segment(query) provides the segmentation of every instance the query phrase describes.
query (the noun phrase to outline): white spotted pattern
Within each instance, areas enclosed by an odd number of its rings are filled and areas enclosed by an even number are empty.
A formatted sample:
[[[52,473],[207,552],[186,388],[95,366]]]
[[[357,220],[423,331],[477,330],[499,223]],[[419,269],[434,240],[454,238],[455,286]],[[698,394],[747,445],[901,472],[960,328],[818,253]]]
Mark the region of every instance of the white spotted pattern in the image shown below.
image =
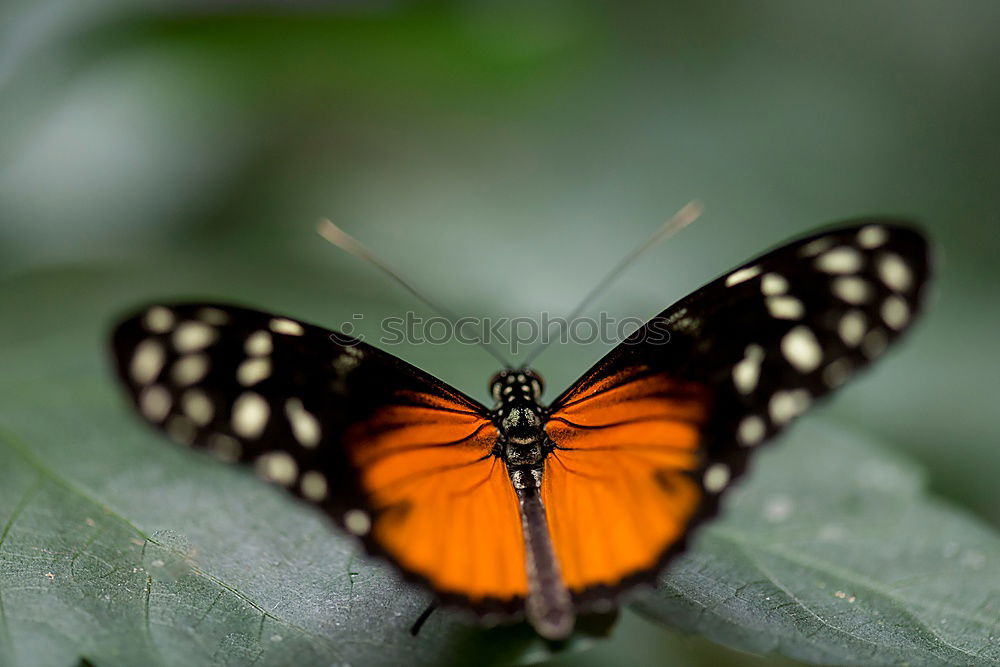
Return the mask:
[[[354,354],[350,352],[356,349],[352,347],[346,347],[341,354],[337,355],[333,361],[333,365],[339,376],[345,376],[356,368],[360,363],[360,358],[359,354]]]
[[[130,364],[130,375],[137,384],[144,385],[153,381],[159,374],[162,369],[165,359],[165,352],[161,343],[156,338],[148,338],[140,343],[136,348]]]
[[[787,292],[789,286],[787,280],[782,276],[776,273],[768,273],[762,278],[761,285],[762,293],[766,296],[770,296],[779,295]]]
[[[273,332],[286,335],[300,336],[304,334],[304,330],[302,326],[295,321],[285,318],[272,318],[269,323],[269,327]]]
[[[270,355],[273,349],[273,344],[271,334],[266,331],[260,330],[250,335],[246,340],[243,348],[248,356],[265,356]]]
[[[799,251],[802,256],[807,257],[813,257],[823,252],[828,249],[834,244],[834,240],[828,236],[824,236],[816,239],[804,245]]]
[[[871,297],[871,289],[870,284],[861,278],[854,276],[842,276],[834,279],[832,288],[835,295],[842,300],[851,304],[862,304],[867,302]]]
[[[171,330],[175,322],[175,318],[172,312],[163,306],[154,306],[147,311],[144,318],[144,324],[147,329],[154,333],[165,333]]]
[[[730,287],[750,279],[760,274],[761,270],[759,266],[750,266],[737,270],[728,276],[725,281],[725,286]]]
[[[799,325],[790,330],[781,340],[781,349],[783,354],[792,366],[801,372],[807,373],[817,369],[822,361],[822,350],[812,330],[804,325]]]
[[[143,389],[139,396],[139,408],[143,415],[150,421],[156,423],[160,422],[169,414],[172,404],[171,396],[165,388],[159,385],[151,385]]]
[[[857,249],[846,246],[841,246],[828,251],[820,255],[816,260],[815,264],[818,269],[827,273],[838,274],[856,273],[862,268],[863,262],[863,256]]]
[[[746,346],[743,359],[734,366],[732,372],[734,384],[738,392],[745,395],[750,393],[756,388],[760,374],[760,366],[764,356],[764,351],[762,347],[756,344]]]
[[[906,302],[900,296],[892,295],[883,302],[881,309],[881,314],[882,318],[892,329],[899,330],[905,327],[910,318],[910,312]]]
[[[888,234],[884,227],[876,225],[870,225],[863,228],[859,231],[857,239],[860,246],[867,249],[872,249],[883,245],[888,239]]]
[[[343,519],[345,527],[348,531],[355,535],[360,536],[366,535],[371,529],[371,521],[369,515],[361,509],[352,509],[345,512]]]
[[[772,422],[781,425],[787,423],[797,416],[803,413],[809,406],[811,402],[811,395],[804,389],[778,391],[772,396],[769,402],[769,410]]]
[[[208,371],[209,363],[207,355],[199,353],[182,356],[175,361],[171,369],[171,378],[174,384],[178,386],[188,386],[196,383],[202,380]]]
[[[265,428],[270,415],[269,405],[263,397],[254,392],[247,391],[240,395],[233,405],[232,418],[232,428],[235,433],[245,438],[251,439],[259,437]]]
[[[878,271],[880,279],[889,287],[896,291],[902,292],[907,290],[911,287],[913,280],[913,276],[912,272],[902,258],[895,254],[886,252],[881,255],[878,260]]]
[[[307,471],[302,476],[300,482],[300,488],[303,496],[309,500],[315,502],[321,502],[327,497],[328,491],[328,483],[325,476],[321,472],[315,471]]]
[[[173,345],[180,353],[186,353],[198,351],[210,345],[216,340],[218,333],[215,328],[203,322],[197,321],[186,321],[179,325],[173,334]]]
[[[201,426],[205,426],[210,423],[214,415],[214,406],[206,394],[202,390],[195,388],[186,390],[181,397],[181,407],[184,412],[192,421]]]
[[[722,491],[729,482],[731,474],[728,465],[721,463],[714,463],[706,469],[703,479],[703,484],[706,490],[712,493],[718,493]]]
[[[246,387],[250,387],[264,380],[270,376],[271,370],[271,362],[269,357],[252,357],[241,362],[237,369],[237,379],[240,384]]]
[[[285,404],[285,411],[291,425],[293,434],[296,439],[303,447],[314,448],[319,444],[321,437],[321,430],[319,422],[315,416],[305,409],[300,398],[289,398]]]
[[[281,451],[273,451],[262,455],[257,458],[255,465],[259,475],[268,480],[287,486],[294,484],[298,478],[298,465],[289,453]]]
[[[771,316],[777,319],[793,320],[802,319],[805,309],[801,301],[795,297],[788,295],[782,295],[780,296],[771,296],[766,298],[766,305]]]
[[[867,322],[865,314],[859,310],[850,310],[843,315],[838,324],[838,333],[842,341],[848,346],[855,347],[860,344],[867,329]]]
[[[756,415],[751,415],[743,419],[738,426],[737,436],[741,444],[745,446],[752,446],[761,442],[766,434],[766,425],[763,419]]]

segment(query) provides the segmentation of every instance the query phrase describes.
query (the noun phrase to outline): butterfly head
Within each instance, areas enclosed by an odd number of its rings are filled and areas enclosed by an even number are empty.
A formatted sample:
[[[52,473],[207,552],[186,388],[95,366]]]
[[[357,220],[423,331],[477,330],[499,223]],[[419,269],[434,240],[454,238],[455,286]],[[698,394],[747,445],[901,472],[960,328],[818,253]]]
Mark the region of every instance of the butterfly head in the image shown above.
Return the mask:
[[[535,403],[539,400],[544,389],[544,384],[540,374],[530,369],[505,369],[493,375],[489,384],[491,394],[498,408],[504,403],[522,400],[529,400]]]
[[[542,410],[539,400],[543,390],[543,382],[538,374],[528,369],[501,371],[492,378],[490,384],[491,393],[495,401],[495,417],[504,445],[505,459],[509,465],[528,465],[537,463],[543,456],[543,447],[545,440],[541,414]]]

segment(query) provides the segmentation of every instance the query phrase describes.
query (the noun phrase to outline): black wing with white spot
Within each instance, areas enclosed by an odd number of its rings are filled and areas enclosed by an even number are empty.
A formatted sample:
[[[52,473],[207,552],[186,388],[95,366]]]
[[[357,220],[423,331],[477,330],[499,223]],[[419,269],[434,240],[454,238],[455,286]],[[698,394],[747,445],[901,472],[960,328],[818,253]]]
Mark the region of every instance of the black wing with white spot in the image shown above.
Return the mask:
[[[117,370],[135,406],[144,419],[179,443],[207,450],[223,461],[252,463],[259,474],[325,509],[340,524],[355,533],[368,533],[371,493],[362,487],[359,463],[371,438],[359,436],[353,454],[345,445],[346,434],[367,432],[363,426],[379,412],[393,409],[433,415],[439,406],[446,406],[442,419],[457,413],[474,420],[488,419],[488,412],[479,403],[401,360],[360,341],[326,329],[260,311],[226,305],[181,303],[149,306],[121,323],[113,333],[112,344]]]
[[[765,253],[702,288],[657,316],[672,334],[673,357],[683,350],[673,364],[680,375],[712,386],[715,402],[709,424],[708,445],[719,454],[735,445],[742,449],[753,447],[774,435],[813,404],[879,357],[906,330],[920,311],[930,272],[929,247],[923,235],[910,225],[887,219],[870,219],[820,232]]]
[[[685,504],[676,500],[687,483],[678,476],[667,487],[660,511],[678,516],[685,528],[676,541],[665,540],[657,566],[639,570],[611,590],[598,586],[581,596],[604,597],[656,572],[669,557],[682,549],[688,530],[716,512],[720,492],[743,471],[749,452],[778,433],[813,404],[879,357],[908,327],[919,312],[929,276],[928,244],[920,232],[901,222],[884,219],[866,219],[831,228],[771,250],[711,282],[661,313],[603,358],[551,404],[548,429],[556,444],[555,459],[572,457],[578,471],[588,464],[612,466],[612,454],[631,453],[630,465],[652,451],[697,453],[692,463],[681,457],[652,472],[657,479],[680,472],[701,489],[701,499]],[[662,436],[652,427],[636,430],[635,424],[655,424]],[[621,434],[613,448],[603,441]],[[700,434],[695,440],[688,437],[687,426]],[[592,503],[599,509],[609,505],[604,501]]]

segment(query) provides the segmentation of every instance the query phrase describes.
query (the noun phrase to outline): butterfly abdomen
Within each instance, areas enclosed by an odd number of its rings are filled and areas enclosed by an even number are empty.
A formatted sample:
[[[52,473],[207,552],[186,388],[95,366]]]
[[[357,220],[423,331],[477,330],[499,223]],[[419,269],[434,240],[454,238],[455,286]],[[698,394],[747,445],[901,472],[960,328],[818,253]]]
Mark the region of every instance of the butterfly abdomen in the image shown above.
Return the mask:
[[[539,484],[519,487],[512,474],[519,503],[525,547],[525,562],[529,584],[529,590],[525,605],[526,616],[539,633],[549,639],[564,639],[572,632],[575,622],[575,613],[572,599],[564,581],[551,539],[545,510],[540,493],[541,469],[535,478]]]

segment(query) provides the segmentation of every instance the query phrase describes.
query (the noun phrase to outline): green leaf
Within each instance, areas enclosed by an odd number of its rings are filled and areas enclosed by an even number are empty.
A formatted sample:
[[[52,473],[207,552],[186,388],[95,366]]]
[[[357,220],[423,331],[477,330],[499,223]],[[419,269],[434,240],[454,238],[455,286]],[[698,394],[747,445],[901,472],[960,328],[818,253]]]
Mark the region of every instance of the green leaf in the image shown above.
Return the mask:
[[[724,518],[709,525],[699,536],[696,547],[671,567],[655,592],[643,595],[633,606],[641,613],[668,624],[750,652],[782,654],[813,663],[841,665],[994,665],[1000,663],[1000,540],[993,530],[959,510],[929,496],[919,471],[902,457],[813,419],[798,425],[781,444],[756,457],[747,483],[726,498]]]

